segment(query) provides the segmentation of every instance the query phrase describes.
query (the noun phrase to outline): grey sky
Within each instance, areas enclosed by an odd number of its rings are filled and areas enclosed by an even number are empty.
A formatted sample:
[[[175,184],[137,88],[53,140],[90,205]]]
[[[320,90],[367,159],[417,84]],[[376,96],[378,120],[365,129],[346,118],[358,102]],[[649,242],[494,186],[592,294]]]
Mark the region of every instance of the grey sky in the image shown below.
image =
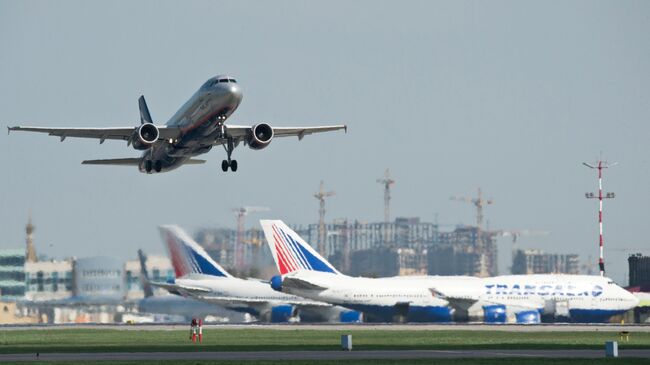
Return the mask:
[[[273,212],[255,217],[276,217],[299,224],[317,221],[317,201],[311,196],[321,179],[338,194],[328,201],[328,219],[340,217],[380,220],[383,214],[382,189],[375,181],[389,166],[397,182],[393,191],[393,215],[418,216],[431,221],[437,211],[441,223],[473,223],[473,207],[449,200],[449,195],[474,194],[478,185],[497,203],[485,209],[491,228],[551,230],[552,236],[524,238],[521,245],[597,258],[596,201],[586,201],[583,194],[596,188],[596,174],[579,164],[585,160],[596,160],[601,149],[607,159],[621,163],[606,174],[606,188],[617,192],[617,199],[606,204],[605,240],[609,275],[621,283],[627,276],[626,248],[650,254],[647,237],[650,170],[647,145],[650,115],[650,2],[545,2],[361,2],[170,2],[0,1],[0,121],[5,125],[24,124],[47,126],[129,126],[138,123],[137,97],[145,94],[154,119],[163,124],[206,79],[221,72],[234,75],[243,87],[244,99],[230,123],[266,121],[278,126],[346,122],[350,132],[275,141],[265,151],[235,150],[241,169],[236,173],[221,173],[220,163],[226,153],[217,148],[208,154],[208,165],[184,167],[172,173],[147,176],[133,168],[80,166],[82,159],[138,156],[123,143],[66,139],[65,143],[44,135],[17,133],[0,138],[0,162],[3,168],[0,190],[0,247],[22,246],[28,209],[33,209],[38,252],[56,256],[108,254],[130,259],[138,246],[150,252],[162,252],[155,225],[174,221],[191,230],[204,225],[235,226],[231,208],[242,204],[270,206]],[[509,241],[503,240],[500,251],[509,253]]]

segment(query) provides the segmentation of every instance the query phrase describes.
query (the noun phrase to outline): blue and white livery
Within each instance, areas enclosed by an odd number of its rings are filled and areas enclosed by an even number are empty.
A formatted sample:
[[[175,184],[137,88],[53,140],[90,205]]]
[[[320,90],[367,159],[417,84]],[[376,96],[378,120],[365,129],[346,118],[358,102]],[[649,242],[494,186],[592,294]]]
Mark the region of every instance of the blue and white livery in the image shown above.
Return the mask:
[[[485,278],[458,276],[432,276],[377,278],[379,279],[349,277],[340,273],[299,236],[280,220],[262,220],[261,223],[268,243],[281,276],[271,279],[274,289],[363,311],[367,317],[387,321],[402,319],[409,321],[426,321],[477,320],[489,323],[539,323],[543,319],[589,323],[605,322],[615,315],[621,314],[635,307],[639,303],[636,297],[607,278],[596,276],[552,274],[538,275],[514,275]]]
[[[188,297],[234,310],[251,314],[263,321],[280,322],[299,320],[346,322],[355,322],[361,320],[360,314],[325,303],[302,298],[272,290],[267,282],[257,279],[242,279],[234,277],[211,258],[203,248],[178,226],[167,225],[159,227],[162,238],[166,246],[177,277],[173,283],[150,283],[156,286],[165,288],[172,293]]]
[[[352,277],[342,274],[283,222],[279,220],[262,220],[261,224],[280,275],[272,279],[272,287],[277,290],[316,300],[338,305],[363,312],[365,319],[386,322],[394,321],[429,322],[447,322],[452,320],[452,313],[446,300],[434,297],[429,290],[426,277],[407,277],[373,278]]]
[[[458,312],[467,311],[470,318],[483,311],[484,321],[497,323],[511,321],[522,323],[539,323],[541,315],[552,320],[566,320],[583,323],[601,323],[609,321],[611,317],[622,314],[638,305],[639,301],[634,295],[605,277],[589,275],[538,274],[534,275],[512,275],[487,278],[478,278],[462,286],[454,285],[450,282],[441,281],[436,283],[432,281],[432,293],[449,301],[451,306],[456,308]]]

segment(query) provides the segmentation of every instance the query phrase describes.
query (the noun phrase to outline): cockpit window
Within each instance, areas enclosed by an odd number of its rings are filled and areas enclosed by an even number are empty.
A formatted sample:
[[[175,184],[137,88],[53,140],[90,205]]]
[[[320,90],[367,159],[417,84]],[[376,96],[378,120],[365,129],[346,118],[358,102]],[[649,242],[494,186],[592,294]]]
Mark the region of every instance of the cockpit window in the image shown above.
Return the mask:
[[[218,82],[220,83],[224,83],[228,82],[228,79],[219,79]]]
[[[236,80],[234,79],[228,79],[229,82],[236,83]]]

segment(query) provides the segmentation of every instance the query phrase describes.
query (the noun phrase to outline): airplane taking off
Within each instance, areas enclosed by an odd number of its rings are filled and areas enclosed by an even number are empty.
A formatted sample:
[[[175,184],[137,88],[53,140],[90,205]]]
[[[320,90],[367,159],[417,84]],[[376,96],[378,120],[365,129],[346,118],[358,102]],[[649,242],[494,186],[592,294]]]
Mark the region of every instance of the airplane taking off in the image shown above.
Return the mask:
[[[451,322],[452,313],[446,300],[435,297],[430,291],[425,277],[404,277],[374,278],[352,277],[342,274],[337,270],[283,222],[279,220],[261,220],[260,222],[280,275],[272,278],[271,287],[276,290],[315,300],[338,305],[363,312],[365,318],[376,321],[386,322],[405,320],[411,322]]]
[[[617,285],[610,279],[597,276],[552,274],[540,275],[513,275],[484,278],[461,276],[422,276],[379,278],[357,278],[344,275],[339,272],[298,235],[280,220],[260,220],[265,236],[280,274],[271,280],[271,286],[277,290],[362,311],[370,318],[374,317],[389,321],[395,316],[405,317],[409,321],[431,322],[458,319],[479,318],[488,323],[540,323],[542,313],[559,319],[566,318],[573,322],[595,323],[607,321],[613,316],[634,308],[640,302],[635,296]]]
[[[151,285],[164,288],[173,294],[177,294],[220,306],[240,312],[252,314],[263,321],[278,322],[283,322],[298,318],[302,321],[309,319],[313,321],[357,322],[361,319],[359,313],[325,303],[311,300],[275,291],[270,287],[268,282],[256,279],[243,279],[234,277],[213,260],[201,246],[197,243],[184,231],[180,227],[170,225],[159,227],[161,235],[167,247],[168,253],[175,271],[176,278],[173,283],[150,282]]]
[[[59,136],[62,142],[68,137],[91,138],[99,139],[100,144],[109,139],[128,141],[126,145],[145,152],[138,158],[127,158],[92,160],[84,160],[81,164],[138,166],[140,171],[146,173],[171,171],[185,164],[202,164],[206,161],[192,158],[210,151],[214,146],[223,145],[227,155],[221,166],[224,172],[229,169],[234,172],[238,167],[237,161],[231,158],[235,148],[242,142],[253,150],[260,150],[268,146],[274,137],[297,136],[300,141],[306,135],[343,129],[347,131],[347,125],[337,125],[310,127],[273,127],[267,123],[261,122],[251,126],[227,125],[226,122],[238,107],[243,97],[242,90],[234,78],[226,75],[220,75],[209,79],[195,93],[170,119],[165,125],[155,125],[143,96],[139,98],[141,126],[116,128],[53,128],[22,126],[8,127],[8,131],[23,131],[47,133],[53,136]]]

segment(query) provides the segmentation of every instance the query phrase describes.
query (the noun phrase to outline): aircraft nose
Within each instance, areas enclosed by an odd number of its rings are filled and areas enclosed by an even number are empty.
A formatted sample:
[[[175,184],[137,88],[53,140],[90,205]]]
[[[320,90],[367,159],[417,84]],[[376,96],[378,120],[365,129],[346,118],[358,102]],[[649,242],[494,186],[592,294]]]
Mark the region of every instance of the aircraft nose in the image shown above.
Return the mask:
[[[228,91],[233,98],[239,103],[241,100],[243,95],[241,89],[239,85],[233,83],[228,86]]]

